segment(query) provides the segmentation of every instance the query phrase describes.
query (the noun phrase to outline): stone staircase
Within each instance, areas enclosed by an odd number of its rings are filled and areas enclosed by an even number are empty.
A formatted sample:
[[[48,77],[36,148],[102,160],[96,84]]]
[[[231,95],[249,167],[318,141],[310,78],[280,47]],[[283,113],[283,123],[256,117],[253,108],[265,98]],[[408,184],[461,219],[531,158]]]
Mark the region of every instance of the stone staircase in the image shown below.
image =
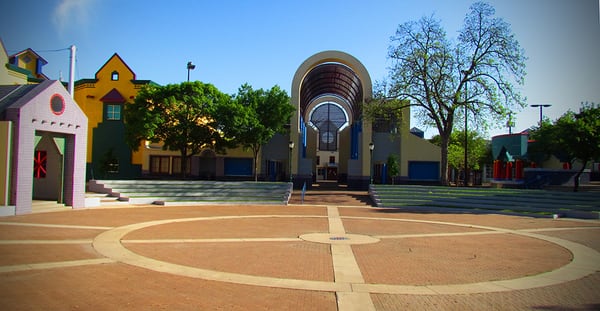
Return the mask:
[[[371,199],[366,191],[354,191],[348,190],[346,185],[338,184],[337,181],[320,181],[317,183],[313,184],[310,190],[307,190],[303,197],[301,190],[296,190],[288,203],[292,204],[321,205],[350,206],[363,206],[361,207],[373,206]]]
[[[370,196],[378,207],[391,208],[397,208],[416,211],[447,211],[481,213],[488,212],[494,212],[510,214],[533,214],[550,216],[557,215],[567,217],[593,219],[600,219],[600,193],[592,192],[578,192],[578,193],[558,191],[511,189],[443,187],[429,186],[397,185],[371,185],[369,192]]]
[[[121,202],[127,202],[131,204],[184,205],[213,204],[287,204],[291,195],[292,189],[290,183],[264,182],[231,182],[176,180],[90,180],[88,184],[88,191],[93,193],[106,194],[104,201],[114,198]]]

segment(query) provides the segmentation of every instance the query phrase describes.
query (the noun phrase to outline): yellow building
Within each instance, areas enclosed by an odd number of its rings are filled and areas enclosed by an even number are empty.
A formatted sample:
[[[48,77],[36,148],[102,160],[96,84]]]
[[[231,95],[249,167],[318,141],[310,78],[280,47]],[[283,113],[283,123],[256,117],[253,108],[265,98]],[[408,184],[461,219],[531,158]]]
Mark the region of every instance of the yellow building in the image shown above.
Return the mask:
[[[88,117],[89,122],[88,127],[87,173],[88,179],[115,178],[131,178],[140,177],[142,169],[142,162],[143,150],[133,153],[124,140],[124,125],[122,117],[123,108],[126,103],[132,102],[140,88],[144,85],[155,83],[149,80],[137,80],[135,74],[116,52],[108,60],[96,73],[94,79],[82,79],[75,82],[75,99]]]
[[[124,137],[125,125],[122,115],[124,105],[133,101],[138,92],[144,85],[156,84],[149,80],[137,80],[135,73],[116,52],[97,72],[93,79],[82,79],[75,82],[75,99],[89,118],[88,137],[87,168],[88,179],[125,179],[145,177],[158,178],[180,176],[181,158],[178,151],[163,150],[162,145],[146,142],[140,146],[138,151],[132,151],[125,141]],[[190,158],[187,166],[188,170],[187,174],[190,178],[211,179],[250,179],[253,175],[253,163],[251,153],[240,149],[228,149],[226,155],[218,155],[212,150],[208,149]],[[273,174],[282,174],[281,170],[275,173],[273,169],[269,172]],[[284,148],[283,157],[287,154]]]
[[[27,49],[12,55],[8,55],[1,39],[0,40],[0,64],[2,64],[0,71],[0,85],[24,84],[37,83],[48,79],[49,78],[42,73],[42,67],[48,62],[31,49]]]

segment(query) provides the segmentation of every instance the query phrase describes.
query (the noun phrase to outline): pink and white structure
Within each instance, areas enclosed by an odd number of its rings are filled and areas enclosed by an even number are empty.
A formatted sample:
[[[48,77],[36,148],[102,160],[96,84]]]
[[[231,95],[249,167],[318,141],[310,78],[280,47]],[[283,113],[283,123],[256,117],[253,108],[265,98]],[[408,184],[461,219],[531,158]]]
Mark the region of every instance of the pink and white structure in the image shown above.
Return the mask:
[[[4,163],[0,163],[0,171],[4,171],[6,176],[0,183],[0,215],[23,214],[31,212],[33,199],[56,200],[74,208],[81,208],[85,206],[85,181],[88,119],[61,82],[48,80],[37,84],[6,85],[0,86],[0,149],[0,153],[8,159]]]

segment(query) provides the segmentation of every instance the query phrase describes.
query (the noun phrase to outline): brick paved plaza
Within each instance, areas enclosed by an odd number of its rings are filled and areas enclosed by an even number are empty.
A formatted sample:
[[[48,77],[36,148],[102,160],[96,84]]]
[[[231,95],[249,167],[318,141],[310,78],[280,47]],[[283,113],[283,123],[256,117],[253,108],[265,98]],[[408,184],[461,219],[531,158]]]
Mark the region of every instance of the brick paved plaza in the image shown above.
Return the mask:
[[[491,214],[406,213],[363,206],[291,204],[287,206],[234,206],[230,205],[170,207],[142,206],[103,207],[94,209],[61,211],[0,218],[0,305],[6,310],[379,310],[600,310],[600,222],[594,221],[507,216]]]

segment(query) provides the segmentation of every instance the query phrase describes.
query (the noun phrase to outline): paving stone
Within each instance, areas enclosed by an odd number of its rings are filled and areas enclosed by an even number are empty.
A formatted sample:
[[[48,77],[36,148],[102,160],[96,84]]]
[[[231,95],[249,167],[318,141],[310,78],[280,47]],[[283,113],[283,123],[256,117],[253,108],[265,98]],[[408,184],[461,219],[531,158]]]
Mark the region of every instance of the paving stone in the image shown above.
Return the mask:
[[[374,208],[364,204],[345,204],[360,202],[350,193],[347,198],[339,194],[319,195],[319,205],[291,204],[287,206],[247,205],[178,206],[170,207],[103,207],[86,210],[34,214],[0,218],[0,249],[6,261],[0,263],[0,305],[9,310],[47,309],[194,310],[432,310],[502,310],[557,309],[593,310],[600,308],[600,263],[598,250],[600,243],[600,222],[470,213],[407,212]],[[300,235],[318,233],[330,234],[378,236],[379,240],[371,244],[338,246],[302,240]],[[124,252],[121,257],[110,252]]]

